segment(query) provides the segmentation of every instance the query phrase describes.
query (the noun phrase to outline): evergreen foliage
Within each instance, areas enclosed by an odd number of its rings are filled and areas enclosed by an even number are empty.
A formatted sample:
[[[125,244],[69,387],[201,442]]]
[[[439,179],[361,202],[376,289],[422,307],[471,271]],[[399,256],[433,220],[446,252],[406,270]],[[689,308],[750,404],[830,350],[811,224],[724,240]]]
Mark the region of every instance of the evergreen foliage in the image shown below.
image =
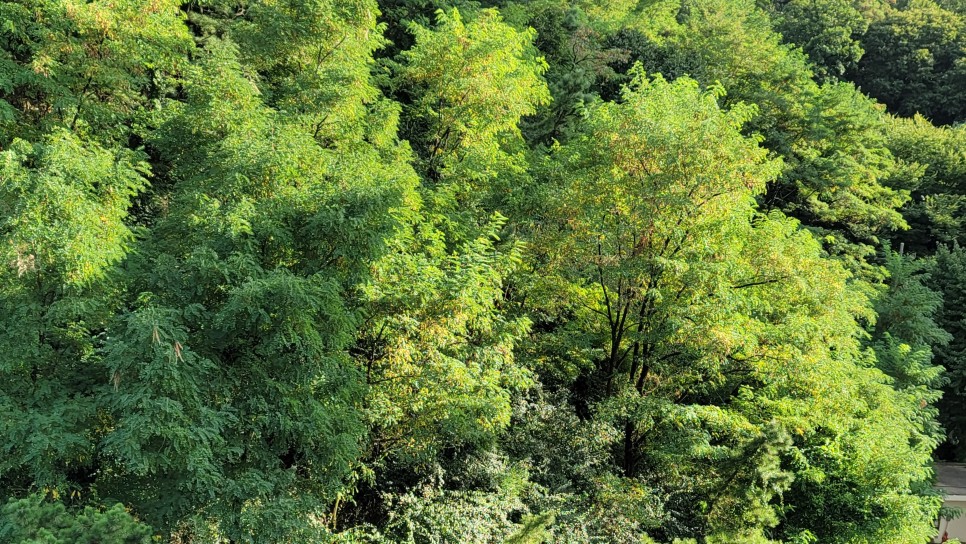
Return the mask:
[[[0,512],[0,537],[6,542],[23,542],[53,544],[147,544],[151,542],[151,528],[137,521],[119,504],[102,511],[89,506],[78,512],[69,512],[61,502],[45,502],[42,496],[32,495],[19,500],[10,499]]]

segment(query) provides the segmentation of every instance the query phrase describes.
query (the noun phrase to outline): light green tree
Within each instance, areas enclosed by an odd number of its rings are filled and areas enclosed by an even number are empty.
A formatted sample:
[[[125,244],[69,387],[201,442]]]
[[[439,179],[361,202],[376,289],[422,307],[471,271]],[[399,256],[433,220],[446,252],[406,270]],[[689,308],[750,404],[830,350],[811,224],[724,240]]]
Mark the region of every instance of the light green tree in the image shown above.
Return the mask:
[[[532,45],[534,34],[532,30],[520,32],[505,24],[496,10],[483,10],[466,23],[457,9],[449,12],[439,11],[435,30],[416,25],[410,28],[416,40],[413,48],[401,54],[405,64],[397,79],[412,98],[412,105],[405,111],[404,134],[412,143],[417,157],[417,168],[424,177],[427,211],[441,228],[450,243],[473,241],[492,213],[498,193],[511,185],[509,181],[524,174],[527,166],[519,123],[522,117],[534,113],[537,106],[547,103],[550,97],[542,77],[546,64]]]

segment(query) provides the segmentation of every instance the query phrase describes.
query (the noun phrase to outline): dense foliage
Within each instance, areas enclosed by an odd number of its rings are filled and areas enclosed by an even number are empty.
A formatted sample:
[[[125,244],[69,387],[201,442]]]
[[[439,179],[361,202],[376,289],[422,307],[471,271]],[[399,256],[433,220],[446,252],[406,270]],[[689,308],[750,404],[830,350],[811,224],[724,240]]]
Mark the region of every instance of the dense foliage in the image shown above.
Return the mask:
[[[205,0],[0,0],[0,542],[344,543],[923,543],[933,536],[942,498],[932,489],[934,459],[966,461],[966,128],[966,3],[958,0]]]

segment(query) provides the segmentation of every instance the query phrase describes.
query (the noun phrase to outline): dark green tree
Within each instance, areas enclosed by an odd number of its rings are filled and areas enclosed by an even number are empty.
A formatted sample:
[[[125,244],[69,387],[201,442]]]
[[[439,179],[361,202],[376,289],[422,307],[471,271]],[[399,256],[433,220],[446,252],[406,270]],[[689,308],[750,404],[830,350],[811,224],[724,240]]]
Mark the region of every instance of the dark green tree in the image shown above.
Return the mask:
[[[910,230],[896,237],[912,251],[932,254],[939,246],[962,242],[963,222],[966,205],[966,130],[960,127],[936,127],[920,115],[911,119],[893,118],[890,122],[887,133],[887,145],[894,155],[909,166],[895,174],[892,183],[912,189],[912,198],[904,207],[902,212],[910,226]]]
[[[76,512],[68,511],[61,502],[45,502],[42,496],[34,495],[18,500],[9,500],[0,511],[0,539],[6,542],[57,544],[148,544],[153,541],[151,528],[139,522],[120,504],[101,510],[88,506]]]
[[[966,39],[963,16],[944,9],[929,0],[914,0],[904,9],[891,11],[886,17],[871,24],[863,42],[866,53],[850,77],[866,92],[886,104],[894,112],[906,117],[919,113],[939,124],[948,124],[963,120],[966,113],[966,103],[963,98],[966,87]]]
[[[966,302],[966,284],[963,280],[966,275],[966,252],[958,244],[951,247],[942,246],[936,255],[936,267],[930,286],[941,293],[943,297],[943,305],[937,321],[951,336],[950,342],[936,350],[936,362],[945,369],[948,380],[940,405],[941,421],[947,432],[947,443],[942,450],[943,457],[957,460],[966,459],[966,421],[963,416],[966,403],[966,338],[966,314],[963,309]]]
[[[790,0],[786,2],[775,2],[778,6],[775,28],[786,41],[801,46],[813,65],[815,76],[821,81],[842,78],[845,73],[855,67],[864,54],[862,41],[870,23],[857,8],[853,0]]]

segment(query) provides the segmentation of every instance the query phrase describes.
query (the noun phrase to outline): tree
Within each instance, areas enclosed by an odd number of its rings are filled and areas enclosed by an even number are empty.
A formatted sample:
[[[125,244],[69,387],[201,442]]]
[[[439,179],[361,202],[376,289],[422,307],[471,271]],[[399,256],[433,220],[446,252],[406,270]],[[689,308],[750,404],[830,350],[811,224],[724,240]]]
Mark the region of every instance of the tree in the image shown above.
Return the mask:
[[[755,196],[780,170],[755,139],[741,136],[740,127],[754,112],[747,106],[721,112],[714,93],[699,91],[695,82],[680,78],[673,83],[639,77],[618,104],[600,103],[588,119],[585,136],[561,147],[548,167],[558,186],[536,239],[543,287],[529,292],[552,292],[534,329],[557,339],[537,339],[536,347],[567,341],[581,373],[573,386],[578,412],[619,427],[623,436],[614,449],[625,480],[646,482],[661,491],[669,517],[652,534],[662,538],[711,535],[724,541],[755,541],[770,527],[789,536],[802,526],[825,536],[870,533],[885,538],[928,534],[932,500],[909,492],[927,478],[928,444],[914,450],[900,443],[918,435],[911,399],[899,395],[879,370],[866,368],[861,321],[873,317],[864,284],[853,282],[839,263],[826,259],[813,237],[779,214],[755,216]],[[833,529],[825,530],[814,520],[779,513],[772,501],[806,505],[794,493],[783,495],[795,475],[809,498],[838,497],[837,486],[855,485],[871,495],[849,508],[874,510],[889,501],[907,502],[910,508],[879,526],[877,520],[823,511]],[[892,482],[898,494],[877,499],[872,492],[879,471],[863,472],[857,458],[874,459],[877,466],[901,463],[905,474]],[[846,449],[838,461],[814,453],[826,440],[838,441]],[[852,430],[866,425],[882,432],[853,439]]]
[[[548,67],[545,77],[553,100],[537,109],[536,115],[523,119],[523,130],[530,144],[549,145],[555,140],[563,141],[568,138],[580,118],[583,107],[600,94],[612,93],[621,79],[611,65],[626,59],[626,51],[609,37],[617,25],[615,21],[628,19],[628,7],[625,2],[587,3],[578,4],[546,0],[538,2],[511,3],[503,10],[519,25],[530,25],[537,31],[534,44],[547,59]]]
[[[541,77],[547,65],[532,47],[533,31],[519,32],[503,22],[496,10],[483,10],[471,21],[464,23],[458,10],[437,13],[437,29],[431,30],[415,24],[410,28],[416,39],[413,48],[402,54],[405,66],[398,77],[413,101],[406,113],[405,126],[410,127],[405,135],[413,144],[418,160],[417,168],[424,177],[428,209],[452,244],[473,240],[492,212],[499,182],[506,183],[526,170],[522,137],[518,125],[521,119],[549,100],[547,88]]]
[[[850,77],[866,92],[885,103],[893,112],[907,117],[919,113],[939,124],[947,124],[962,120],[966,110],[962,98],[965,79],[963,58],[966,53],[963,30],[964,24],[961,15],[945,10],[929,0],[916,0],[903,10],[894,10],[884,18],[871,24],[863,43],[867,53]]]
[[[877,275],[866,265],[877,237],[906,226],[898,210],[908,199],[908,187],[888,185],[899,166],[886,147],[883,136],[885,121],[878,105],[847,83],[816,84],[803,52],[781,42],[782,36],[773,30],[768,14],[749,1],[690,0],[682,3],[654,3],[641,14],[642,19],[660,26],[649,31],[664,38],[648,40],[643,44],[658,51],[633,51],[631,56],[652,61],[644,67],[672,78],[687,74],[706,86],[722,84],[728,92],[723,104],[749,103],[758,106],[758,113],[747,125],[744,132],[762,134],[764,146],[784,159],[785,169],[781,177],[771,183],[759,199],[766,210],[780,210],[820,233],[830,253],[841,256],[851,268],[871,277]],[[675,6],[676,20],[663,15],[669,4]]]
[[[22,499],[8,501],[0,512],[0,537],[9,542],[33,542],[49,544],[149,544],[152,540],[151,528],[139,522],[119,504],[105,509],[97,509],[89,506],[75,512],[68,511],[62,502],[47,502],[38,494]]]
[[[519,32],[502,22],[495,10],[482,10],[465,24],[457,10],[448,13],[438,12],[438,27],[432,30],[413,24],[414,46],[400,55],[396,83],[410,104],[403,110],[403,122],[413,143],[421,184],[402,224],[395,230],[386,255],[371,262],[372,277],[363,290],[366,309],[353,353],[369,387],[365,413],[371,441],[365,459],[369,466],[397,476],[393,494],[373,492],[379,480],[361,487],[343,519],[367,521],[410,502],[416,486],[445,504],[452,498],[442,485],[429,485],[423,479],[457,450],[463,455],[492,450],[500,433],[509,425],[513,395],[531,385],[531,375],[515,361],[514,349],[530,324],[528,318],[508,315],[504,308],[504,281],[520,262],[522,245],[498,237],[506,221],[498,212],[505,188],[526,175],[523,141],[517,123],[547,99],[546,88],[540,76],[545,66],[531,46],[532,32]]]
[[[371,145],[349,140],[337,151],[321,146],[299,114],[288,116],[264,105],[253,82],[245,77],[233,45],[210,40],[205,59],[188,82],[188,102],[159,128],[152,143],[162,156],[174,160],[167,171],[174,188],[169,206],[128,266],[130,307],[109,329],[105,361],[114,382],[102,395],[112,414],[111,428],[102,445],[117,463],[103,484],[128,503],[150,512],[152,523],[168,531],[193,515],[209,521],[230,538],[305,538],[324,528],[307,517],[322,518],[363,450],[364,428],[359,403],[365,386],[348,353],[358,326],[357,290],[368,274],[368,263],[382,254],[384,241],[398,224],[390,210],[401,205],[412,179],[405,169],[396,169]]]
[[[494,221],[480,238],[448,253],[441,243],[420,245],[411,239],[400,238],[395,252],[377,263],[372,283],[368,286],[369,316],[362,329],[359,358],[370,387],[368,419],[371,423],[374,462],[390,456],[403,463],[430,463],[444,448],[473,449],[489,445],[510,422],[512,393],[530,385],[530,374],[515,361],[514,350],[530,324],[526,318],[513,319],[502,310],[504,280],[520,260],[520,247],[496,248],[496,231],[503,221]]]
[[[934,352],[946,346],[953,337],[935,321],[943,305],[942,294],[928,287],[935,262],[931,260],[919,259],[895,252],[885,246],[885,267],[889,273],[886,289],[877,298],[875,306],[877,317],[872,342],[876,354],[877,366],[893,379],[893,388],[911,397],[913,410],[918,405],[918,415],[911,418],[919,423],[919,436],[914,441],[927,444],[931,451],[944,439],[944,433],[939,426],[937,404],[942,395],[941,388],[946,382],[942,367],[933,363]]]
[[[755,189],[777,173],[777,163],[764,162],[765,153],[754,140],[742,138],[737,130],[750,114],[747,107],[721,113],[714,93],[700,93],[694,82],[681,79],[674,83],[638,76],[619,104],[603,103],[594,107],[583,136],[557,150],[551,173],[560,182],[550,209],[540,259],[552,259],[541,268],[552,270],[572,286],[552,296],[566,298],[580,317],[571,324],[587,336],[588,360],[581,379],[589,388],[581,396],[591,411],[623,428],[623,448],[618,460],[627,479],[660,474],[676,459],[686,458],[703,443],[700,433],[676,432],[682,424],[720,434],[720,441],[751,462],[756,434],[714,408],[679,399],[707,380],[714,382],[725,372],[720,349],[730,349],[716,341],[730,334],[729,324],[718,322],[720,306],[732,298],[728,261],[738,234],[731,225],[748,224]],[[711,508],[698,518],[703,520],[720,519],[715,529],[724,531],[729,522],[740,519]],[[717,463],[706,458],[715,469],[727,471],[728,456],[722,452]],[[697,486],[721,483],[712,475]],[[745,514],[756,506],[751,502],[740,507]],[[751,525],[768,521],[751,516]],[[726,488],[719,490],[724,497],[734,490]],[[761,475],[767,481],[776,475]]]
[[[134,0],[110,3],[94,2],[79,5],[61,2],[30,1],[3,2],[0,13],[5,22],[0,39],[0,73],[0,145],[8,146],[15,137],[36,143],[56,129],[67,129],[86,141],[96,141],[103,145],[128,143],[128,138],[139,138],[135,117],[155,99],[170,91],[177,75],[187,64],[185,57],[191,46],[190,35],[182,20],[178,1],[149,2]]]
[[[962,278],[966,277],[966,251],[955,245],[951,247],[941,246],[936,255],[936,270],[932,277],[931,287],[943,294],[943,305],[936,321],[948,332],[951,338],[949,343],[936,349],[936,362],[944,368],[949,381],[944,390],[943,397],[939,405],[942,423],[947,433],[947,443],[942,450],[944,455],[948,458],[959,460],[964,458],[964,438],[963,404],[964,400],[964,363],[966,359],[966,344],[964,340],[966,317],[963,313],[963,305],[966,292]]]
[[[147,170],[142,155],[126,150],[111,151],[92,143],[85,144],[67,131],[57,131],[35,145],[19,139],[2,152],[0,171],[0,235],[3,239],[0,279],[0,319],[4,332],[0,337],[4,353],[0,358],[0,406],[3,434],[7,439],[0,475],[6,488],[34,489],[49,488],[68,496],[72,491],[90,492],[90,475],[96,471],[96,444],[103,433],[94,431],[98,426],[97,384],[104,382],[97,336],[106,328],[119,301],[111,270],[127,255],[134,237],[125,221],[134,196],[145,187]]]
[[[135,242],[129,214],[152,174],[145,153],[136,147],[144,134],[140,127],[143,110],[170,88],[171,81],[182,67],[191,42],[175,2],[131,2],[74,4],[30,1],[0,4],[0,147],[3,153],[0,168],[0,235],[2,239],[0,278],[0,343],[6,351],[0,358],[0,410],[6,443],[0,468],[1,496],[48,488],[66,496],[75,491],[90,496],[97,465],[96,443],[104,435],[98,423],[97,385],[104,382],[99,340],[120,302],[113,272]]]
[[[791,0],[778,4],[776,27],[786,41],[801,46],[813,65],[816,78],[825,81],[842,78],[845,73],[855,67],[864,54],[861,41],[870,23],[857,8],[853,0]]]
[[[904,171],[900,171],[894,184],[902,184],[912,190],[912,200],[903,208],[903,214],[910,225],[910,231],[897,237],[912,251],[931,253],[941,245],[948,245],[961,241],[963,214],[966,196],[966,132],[963,128],[947,127],[936,127],[920,115],[911,119],[895,118],[890,120],[887,133],[887,144],[893,155],[910,166]]]
[[[240,17],[222,18],[226,4],[191,15],[203,47],[193,51],[193,63],[181,56],[178,92],[161,99],[135,72],[132,85],[101,79],[96,64],[81,91],[86,100],[65,115],[26,120],[41,128],[48,118],[68,126],[51,130],[40,145],[17,141],[5,150],[3,228],[5,260],[2,303],[11,326],[1,342],[34,345],[33,355],[5,360],[3,402],[3,409],[30,417],[4,418],[6,435],[21,442],[8,444],[3,466],[6,490],[47,488],[96,500],[101,494],[119,498],[166,534],[200,535],[210,530],[233,539],[310,539],[326,533],[325,516],[362,451],[365,430],[359,405],[365,386],[348,353],[358,326],[358,290],[413,195],[414,178],[396,138],[391,105],[378,101],[368,79],[372,48],[379,43],[373,3],[342,3],[335,12],[316,4],[294,3],[283,6],[260,6]],[[176,6],[161,3],[158,14],[133,31],[115,27],[125,12],[91,4],[82,21],[104,31],[90,39],[115,47],[112,40],[124,38],[134,52],[147,51],[162,38],[138,34],[171,23],[175,38],[188,35]],[[140,57],[126,65],[111,56],[109,67],[134,71],[154,61]],[[326,110],[306,112],[295,105],[323,103]],[[114,115],[112,123],[94,126],[95,115]],[[86,105],[95,97],[108,103],[102,111]],[[134,209],[139,227],[135,238],[128,213]],[[134,143],[148,152],[105,146]],[[141,197],[149,175],[156,185]],[[129,105],[119,91],[135,94]],[[66,29],[71,39],[85,31]],[[155,99],[152,111],[138,110]]]

